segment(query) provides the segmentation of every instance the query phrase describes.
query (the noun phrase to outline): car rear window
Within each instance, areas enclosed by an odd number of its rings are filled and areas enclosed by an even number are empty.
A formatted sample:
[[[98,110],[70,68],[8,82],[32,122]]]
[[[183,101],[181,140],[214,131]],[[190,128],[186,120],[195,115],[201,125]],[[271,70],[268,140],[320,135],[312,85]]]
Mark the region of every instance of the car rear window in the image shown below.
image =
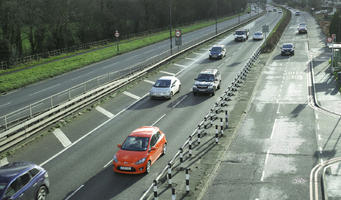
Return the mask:
[[[214,80],[214,75],[212,74],[199,74],[197,79],[198,81],[213,82]]]
[[[220,47],[212,47],[211,51],[214,52],[221,52],[222,50],[222,48]]]
[[[154,87],[169,87],[171,83],[171,80],[157,80],[155,84],[154,83]]]
[[[236,35],[241,35],[245,34],[245,31],[236,31]]]
[[[142,137],[128,136],[124,143],[123,144],[121,149],[123,150],[132,151],[143,151],[147,150],[148,146],[149,138],[147,137]]]
[[[283,45],[283,48],[290,48],[294,47],[290,44],[285,44],[287,45]]]

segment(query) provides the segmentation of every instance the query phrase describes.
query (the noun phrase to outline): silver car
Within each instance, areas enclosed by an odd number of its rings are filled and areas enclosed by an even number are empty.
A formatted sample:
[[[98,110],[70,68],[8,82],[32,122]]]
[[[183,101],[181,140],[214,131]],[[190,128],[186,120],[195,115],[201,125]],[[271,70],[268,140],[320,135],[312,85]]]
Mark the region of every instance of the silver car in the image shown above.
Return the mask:
[[[179,79],[173,76],[163,76],[157,80],[150,91],[150,98],[154,99],[155,98],[162,98],[171,99],[173,95],[174,95],[179,92],[181,87],[181,83]]]

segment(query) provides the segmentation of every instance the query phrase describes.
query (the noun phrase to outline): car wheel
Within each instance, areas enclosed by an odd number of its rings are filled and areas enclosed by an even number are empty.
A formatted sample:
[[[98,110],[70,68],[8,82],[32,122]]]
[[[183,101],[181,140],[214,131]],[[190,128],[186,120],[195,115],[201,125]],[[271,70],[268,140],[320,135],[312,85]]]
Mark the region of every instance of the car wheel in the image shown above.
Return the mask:
[[[172,93],[174,92],[170,92],[169,100],[170,99],[171,99],[174,94]]]
[[[40,186],[39,190],[37,192],[36,196],[36,200],[45,200],[47,196],[47,190],[46,186]]]
[[[167,144],[166,142],[163,146],[163,150],[162,155],[165,155],[167,151]]]
[[[196,96],[198,94],[195,92],[193,92],[193,95]]]
[[[220,88],[221,83],[220,81],[217,87],[217,90],[221,89]]]
[[[180,93],[181,89],[181,84],[180,84],[177,92]]]
[[[149,160],[146,166],[146,174],[150,173],[151,164],[151,160],[150,162]]]
[[[210,94],[213,96],[215,96],[215,90]]]

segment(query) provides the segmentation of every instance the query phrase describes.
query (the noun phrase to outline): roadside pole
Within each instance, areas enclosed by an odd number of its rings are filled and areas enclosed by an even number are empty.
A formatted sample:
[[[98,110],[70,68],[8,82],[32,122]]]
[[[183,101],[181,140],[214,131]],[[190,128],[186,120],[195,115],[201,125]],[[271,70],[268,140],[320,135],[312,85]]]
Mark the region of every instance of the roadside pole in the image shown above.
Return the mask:
[[[114,35],[116,39],[117,53],[119,53],[119,37],[120,35],[117,29],[114,34]]]

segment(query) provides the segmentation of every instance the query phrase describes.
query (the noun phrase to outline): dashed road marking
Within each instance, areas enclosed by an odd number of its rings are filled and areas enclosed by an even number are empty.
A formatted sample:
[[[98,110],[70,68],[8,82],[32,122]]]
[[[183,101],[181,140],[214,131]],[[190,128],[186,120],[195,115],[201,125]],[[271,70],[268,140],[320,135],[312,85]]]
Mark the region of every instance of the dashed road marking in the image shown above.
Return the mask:
[[[185,59],[193,61],[196,61],[196,59],[192,58],[190,58],[186,57]]]
[[[162,116],[151,125],[152,126],[156,125],[160,120],[166,116],[166,114],[163,114]]]
[[[62,84],[59,83],[54,85],[53,85],[49,87],[45,88],[33,93],[32,93],[28,95],[32,96],[39,93],[49,90],[58,86]]]
[[[186,95],[180,99],[177,103],[172,106],[172,108],[174,108],[182,102],[189,96],[187,95]]]
[[[12,102],[7,102],[7,103],[0,105],[0,107],[3,107],[8,105]]]
[[[199,55],[203,55],[203,53],[201,53],[193,52],[193,54]]]
[[[9,163],[7,157],[4,157],[4,158],[0,160],[0,167],[5,165]]]
[[[103,168],[105,168],[109,166],[113,161],[114,160],[110,160],[107,164],[105,164]]]
[[[180,64],[174,63],[174,65],[182,68],[186,68],[187,66],[186,65],[182,65]]]
[[[97,105],[96,110],[105,115],[109,118],[113,118],[115,115],[103,108],[99,106],[98,107]]]
[[[122,93],[128,96],[137,100],[141,98],[140,97],[129,92],[125,91]]]
[[[66,198],[65,200],[68,200],[82,188],[85,186],[83,185],[82,185],[79,187]]]
[[[144,82],[150,83],[150,84],[154,85],[155,83],[155,82],[145,79]]]
[[[261,182],[263,182],[264,181],[265,171],[266,164],[269,157],[269,151],[268,149],[266,156],[264,164],[264,167],[261,178]]]
[[[174,73],[163,71],[159,71],[162,73],[173,76],[176,75]]]
[[[64,147],[66,147],[70,145],[71,143],[71,142],[67,137],[61,130],[61,129],[58,128],[54,130],[53,133],[61,143]]]
[[[271,139],[272,139],[276,128],[276,125],[277,119],[275,119],[272,131],[270,138]]]
[[[321,135],[319,133],[318,138],[318,140],[321,140]]]

